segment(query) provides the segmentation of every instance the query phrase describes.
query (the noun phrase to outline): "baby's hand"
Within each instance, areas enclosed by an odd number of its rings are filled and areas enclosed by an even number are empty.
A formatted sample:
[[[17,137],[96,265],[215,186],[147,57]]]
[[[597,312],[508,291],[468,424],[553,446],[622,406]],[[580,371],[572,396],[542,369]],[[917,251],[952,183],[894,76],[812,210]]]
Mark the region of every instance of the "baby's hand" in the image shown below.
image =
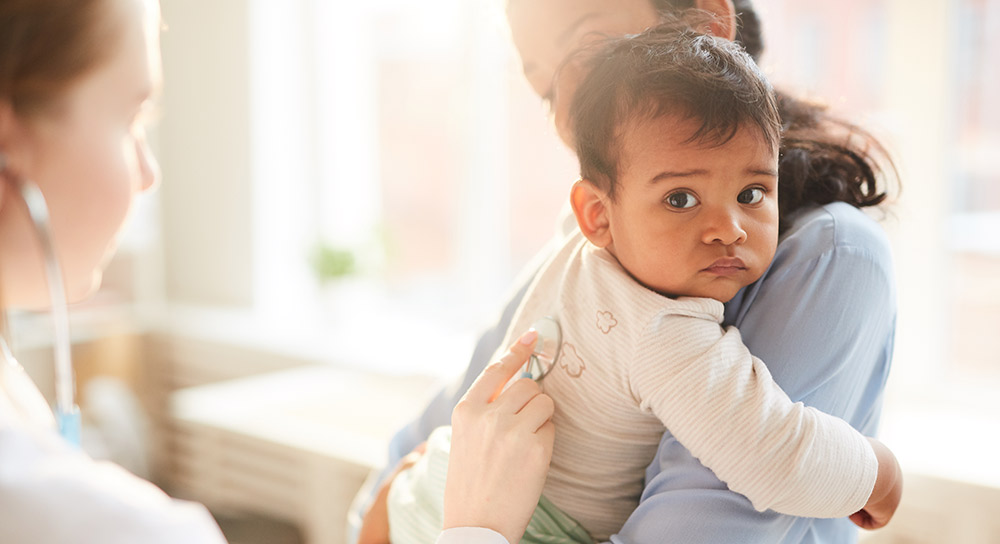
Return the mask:
[[[424,454],[426,446],[426,442],[420,444],[410,453],[400,460],[393,472],[385,479],[372,503],[364,514],[362,520],[362,525],[359,533],[358,544],[389,544],[389,525],[387,509],[387,497],[391,486],[396,477],[403,471],[413,466]]]
[[[851,521],[862,528],[871,530],[881,528],[889,522],[897,508],[901,499],[903,479],[900,467],[893,453],[883,444],[875,439],[869,438],[879,463],[877,479],[874,488],[864,509],[850,516]]]

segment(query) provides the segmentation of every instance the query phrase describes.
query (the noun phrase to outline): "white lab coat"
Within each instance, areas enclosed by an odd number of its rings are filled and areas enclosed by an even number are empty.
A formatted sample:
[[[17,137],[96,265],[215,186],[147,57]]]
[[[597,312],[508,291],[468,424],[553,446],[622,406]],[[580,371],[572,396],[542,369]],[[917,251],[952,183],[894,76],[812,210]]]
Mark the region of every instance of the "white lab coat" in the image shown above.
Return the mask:
[[[65,443],[57,433],[54,417],[38,389],[16,361],[4,359],[0,354],[0,544],[49,544],[64,543],[87,544],[146,544],[173,543],[196,544],[224,544],[225,540],[213,519],[203,506],[170,498],[158,488],[111,463],[95,461],[76,448]]]

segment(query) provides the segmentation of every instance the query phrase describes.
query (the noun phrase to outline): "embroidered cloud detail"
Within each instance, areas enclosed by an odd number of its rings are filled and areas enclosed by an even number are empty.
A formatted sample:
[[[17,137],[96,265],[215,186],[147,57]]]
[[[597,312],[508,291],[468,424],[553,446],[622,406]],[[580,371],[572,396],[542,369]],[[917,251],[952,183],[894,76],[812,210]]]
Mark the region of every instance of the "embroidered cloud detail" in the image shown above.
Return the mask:
[[[610,311],[597,311],[597,328],[607,335],[611,329],[618,324],[618,322]]]
[[[582,373],[586,366],[585,362],[581,359],[573,345],[569,343],[564,343],[562,347],[561,354],[559,361],[559,365],[572,377],[579,377]]]

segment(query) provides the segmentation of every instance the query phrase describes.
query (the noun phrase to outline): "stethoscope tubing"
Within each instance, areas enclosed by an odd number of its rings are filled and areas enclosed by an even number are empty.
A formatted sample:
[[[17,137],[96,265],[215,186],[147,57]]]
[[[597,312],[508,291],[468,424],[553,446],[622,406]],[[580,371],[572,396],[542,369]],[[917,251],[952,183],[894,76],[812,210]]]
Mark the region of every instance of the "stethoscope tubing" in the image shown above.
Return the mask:
[[[21,179],[14,182],[26,206],[42,251],[47,284],[54,337],[53,341],[56,401],[55,414],[60,432],[71,443],[80,444],[80,412],[74,401],[75,380],[72,362],[69,329],[68,308],[65,285],[53,242],[49,210],[43,195],[37,185],[26,179]],[[0,172],[4,172],[6,164],[0,154]]]

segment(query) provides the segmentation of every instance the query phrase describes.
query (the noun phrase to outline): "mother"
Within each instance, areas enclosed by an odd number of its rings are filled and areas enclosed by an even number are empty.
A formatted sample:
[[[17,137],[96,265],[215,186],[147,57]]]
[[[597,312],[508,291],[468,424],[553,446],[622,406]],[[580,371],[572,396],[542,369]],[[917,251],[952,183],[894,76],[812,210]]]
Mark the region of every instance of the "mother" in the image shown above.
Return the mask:
[[[843,418],[865,434],[874,434],[879,420],[882,392],[890,367],[896,315],[896,300],[890,251],[882,229],[860,209],[882,204],[887,195],[880,185],[879,144],[851,125],[833,120],[820,108],[778,93],[784,131],[779,171],[781,228],[782,234],[772,266],[758,282],[742,290],[726,307],[726,324],[738,326],[749,349],[766,362],[773,376],[791,398]],[[745,498],[732,492],[667,432],[647,473],[646,486],[639,505],[612,542],[684,542],[839,543],[856,541],[856,528],[846,519],[805,519],[755,511]],[[749,0],[508,0],[508,18],[526,76],[538,95],[550,102],[561,137],[571,145],[571,135],[565,125],[575,77],[572,67],[563,62],[578,47],[600,38],[635,33],[656,24],[662,12],[675,12],[695,7],[718,15],[707,31],[738,41],[757,59],[763,46],[759,23]],[[507,306],[498,324],[480,339],[462,383],[437,395],[419,418],[397,434],[391,443],[390,466],[419,445],[436,426],[448,424],[462,394],[483,370],[500,341],[528,283],[524,284]],[[462,463],[453,451],[452,463],[482,467],[473,452]],[[455,421],[456,435],[462,423],[472,427],[482,422],[474,416]],[[506,469],[491,465],[489,472]],[[475,444],[462,451],[476,452]],[[494,490],[484,489],[483,498]]]

